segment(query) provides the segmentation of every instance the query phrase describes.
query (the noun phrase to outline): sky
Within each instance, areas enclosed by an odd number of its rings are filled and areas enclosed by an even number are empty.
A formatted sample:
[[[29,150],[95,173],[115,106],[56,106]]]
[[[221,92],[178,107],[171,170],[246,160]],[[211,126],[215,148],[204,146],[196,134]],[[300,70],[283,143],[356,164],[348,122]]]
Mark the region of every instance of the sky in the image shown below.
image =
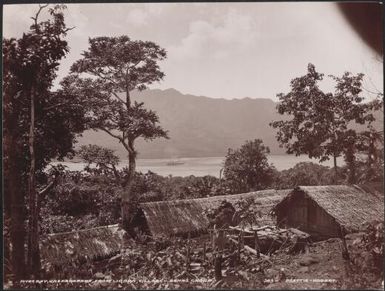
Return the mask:
[[[346,71],[365,74],[363,86],[369,99],[374,97],[368,91],[383,92],[383,78],[382,61],[374,51],[366,45],[350,27],[334,3],[322,2],[280,2],[272,3],[156,3],[66,4],[65,20],[68,27],[76,27],[68,32],[67,39],[71,51],[61,63],[56,84],[67,74],[72,63],[81,58],[81,52],[88,49],[88,37],[128,35],[132,40],[151,40],[166,49],[168,57],[159,64],[166,75],[163,81],[153,84],[151,88],[173,88],[185,94],[201,95],[216,98],[269,98],[275,101],[278,93],[287,93],[290,89],[290,80],[305,74],[308,63],[313,63],[318,71],[325,74],[341,75]],[[7,38],[12,37],[20,37],[31,25],[31,18],[39,7],[35,4],[3,5],[3,36]],[[323,89],[330,91],[333,85],[332,81],[325,81],[322,85]]]

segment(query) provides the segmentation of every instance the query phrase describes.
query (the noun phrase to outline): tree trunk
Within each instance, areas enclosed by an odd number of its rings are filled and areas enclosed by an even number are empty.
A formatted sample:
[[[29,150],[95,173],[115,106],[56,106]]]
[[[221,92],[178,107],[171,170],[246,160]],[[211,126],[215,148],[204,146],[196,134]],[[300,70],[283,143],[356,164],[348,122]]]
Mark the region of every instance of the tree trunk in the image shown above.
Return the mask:
[[[9,162],[9,175],[6,177],[8,192],[11,202],[11,210],[10,212],[11,218],[10,237],[12,246],[11,255],[12,272],[14,273],[16,281],[25,278],[25,245],[24,247],[25,239],[25,227],[24,223],[25,219],[25,209],[24,192],[22,188],[22,179],[21,170],[19,167],[15,158],[15,154],[9,152],[8,156]],[[10,143],[14,145],[13,150],[16,150],[16,141]],[[14,140],[14,137],[10,138]]]
[[[345,158],[348,168],[348,181],[346,181],[350,184],[352,184],[356,183],[356,174],[355,167],[356,165],[355,160],[354,149],[354,145],[351,145],[348,149],[345,155],[346,155]]]
[[[336,152],[337,142],[337,135],[335,127],[334,129],[333,127],[334,137],[332,141],[333,141],[334,151],[333,158],[334,166],[334,170],[335,174],[333,179],[336,184],[338,181],[338,177],[337,160],[337,156],[338,156]],[[335,118],[334,121],[335,123]]]
[[[337,176],[338,175],[337,162],[337,157],[335,154],[333,157],[334,167],[335,175]]]
[[[334,168],[333,166],[334,170],[334,174],[335,172],[333,179],[336,184],[338,181],[338,177],[339,177],[338,173],[337,160],[337,156],[335,153],[333,156]]]
[[[368,181],[372,180],[375,175],[375,171],[373,167],[374,164],[376,160],[376,153],[375,142],[374,140],[370,138],[369,141],[368,152],[367,165],[366,180]]]
[[[18,116],[11,110],[12,99],[10,94],[4,94],[4,150],[3,154],[4,168],[6,171],[4,173],[4,192],[5,212],[10,219],[10,241],[11,245],[9,257],[10,257],[12,272],[15,276],[16,288],[18,280],[23,279],[25,274],[25,249],[24,245],[25,241],[25,227],[24,223],[25,219],[25,208],[24,193],[22,177],[22,165],[19,161],[19,155],[21,151],[18,150],[17,135],[16,127],[17,129]]]
[[[126,88],[126,106],[129,111],[131,108],[130,92],[128,86]]]
[[[30,162],[30,167],[28,184],[29,204],[28,234],[28,270],[31,275],[33,274],[35,279],[38,277],[40,270],[39,238],[38,229],[37,197],[35,178],[35,153],[34,149],[35,135],[35,92],[33,87],[31,90],[31,110],[30,123],[29,140]]]
[[[132,219],[136,212],[137,200],[136,194],[132,192],[132,186],[134,178],[136,167],[136,153],[134,147],[134,142],[133,140],[128,143],[130,150],[128,154],[129,164],[127,180],[124,190],[122,198],[122,205],[121,209],[122,219],[122,224],[125,229],[130,232],[132,231],[131,227],[131,223]]]
[[[129,137],[128,138],[128,159],[129,161],[128,174],[124,183],[124,188],[122,196],[121,207],[122,225],[124,229],[128,231],[132,235],[134,235],[132,228],[132,224],[131,222],[136,212],[137,201],[135,193],[132,192],[132,186],[134,178],[136,167],[136,154],[134,146],[134,139]],[[126,104],[127,112],[130,113],[131,109],[131,104],[129,88],[127,84],[126,89]]]
[[[16,170],[9,179],[9,183],[11,188],[10,190],[12,197],[11,222],[11,239],[12,249],[11,254],[12,270],[15,275],[15,279],[18,280],[25,278],[25,244],[24,246],[25,238],[25,227],[24,223],[25,219],[25,213],[24,194],[20,186],[21,180],[20,173]]]

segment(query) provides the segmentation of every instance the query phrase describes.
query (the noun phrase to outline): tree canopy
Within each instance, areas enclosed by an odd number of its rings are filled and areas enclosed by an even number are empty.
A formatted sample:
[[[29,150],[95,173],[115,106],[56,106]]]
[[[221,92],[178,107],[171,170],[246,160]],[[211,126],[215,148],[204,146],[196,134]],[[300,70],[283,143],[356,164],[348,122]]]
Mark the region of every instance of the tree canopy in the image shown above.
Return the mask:
[[[286,169],[276,173],[274,184],[274,189],[285,189],[294,188],[297,186],[305,186],[309,185],[313,186],[318,185],[329,185],[333,182],[334,174],[332,170],[328,167],[317,164],[310,162],[300,162],[290,169]]]
[[[341,155],[346,155],[356,141],[357,132],[350,127],[352,123],[362,124],[374,122],[373,110],[379,109],[381,101],[377,100],[365,103],[361,95],[363,74],[354,75],[347,71],[340,77],[330,76],[335,82],[335,93],[324,93],[319,87],[319,82],[323,80],[324,75],[316,71],[314,64],[309,64],[306,75],[291,80],[291,91],[286,94],[281,93],[277,95],[279,99],[277,110],[279,114],[288,116],[289,120],[282,120],[271,122],[271,126],[278,129],[277,139],[281,146],[285,146],[287,153],[297,155],[304,154],[324,162],[333,156],[336,170],[336,158]]]
[[[82,132],[85,128],[85,109],[80,98],[76,95],[69,94],[60,89],[54,92],[50,90],[58,68],[60,59],[65,56],[69,49],[67,43],[64,38],[68,30],[64,22],[64,17],[62,11],[66,6],[57,5],[53,8],[49,8],[49,12],[52,18],[41,22],[35,21],[28,33],[24,33],[21,39],[3,39],[3,59],[4,73],[3,77],[4,111],[4,133],[5,137],[13,136],[17,138],[17,146],[21,155],[19,162],[24,168],[28,167],[28,139],[29,135],[28,128],[30,121],[30,103],[31,87],[34,86],[34,90],[37,97],[35,101],[36,129],[35,133],[36,159],[36,170],[42,170],[52,158],[62,158],[73,151],[72,146],[75,140],[76,134]]]
[[[148,85],[163,79],[164,73],[160,70],[157,62],[166,58],[166,51],[151,41],[133,41],[127,36],[121,36],[119,37],[98,37],[89,39],[89,50],[83,53],[83,58],[74,63],[71,68],[71,72],[82,73],[87,73],[96,77],[119,99],[117,92],[129,92],[135,89],[142,90],[146,89]]]
[[[252,141],[248,141],[238,149],[229,149],[224,161],[224,176],[226,183],[231,190],[232,193],[239,193],[265,189],[271,184],[273,177],[273,167],[268,162],[267,156],[270,152],[269,148],[264,145],[261,139],[257,139]]]
[[[160,137],[166,137],[167,133],[158,125],[159,119],[155,112],[144,108],[143,103],[135,102],[131,104],[130,92],[135,89],[142,90],[154,82],[162,80],[164,73],[160,71],[157,62],[166,58],[166,52],[155,43],[148,41],[133,41],[127,35],[118,37],[98,37],[89,39],[89,50],[83,53],[83,58],[74,63],[71,68],[72,75],[66,78],[62,84],[69,91],[76,92],[86,99],[88,106],[91,128],[102,130],[118,140],[133,157],[136,153],[133,144],[134,140],[139,137],[149,140]]]
[[[115,155],[113,150],[96,145],[90,145],[85,145],[81,146],[77,152],[77,156],[79,156],[83,161],[87,163],[85,170],[91,172],[95,170],[90,167],[93,165],[96,167],[96,171],[100,171],[106,175],[110,175],[112,173],[119,182],[121,181],[119,172],[116,167],[120,161],[119,157]]]

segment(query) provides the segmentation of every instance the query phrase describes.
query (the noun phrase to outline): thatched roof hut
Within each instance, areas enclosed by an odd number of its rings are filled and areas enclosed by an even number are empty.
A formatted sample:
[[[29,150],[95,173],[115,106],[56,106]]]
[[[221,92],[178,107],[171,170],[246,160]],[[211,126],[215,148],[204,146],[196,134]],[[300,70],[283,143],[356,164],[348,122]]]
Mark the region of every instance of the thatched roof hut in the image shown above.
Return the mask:
[[[295,227],[315,236],[328,237],[332,237],[339,236],[341,229],[346,232],[355,232],[360,230],[364,222],[368,222],[377,219],[384,220],[384,211],[383,196],[374,194],[365,190],[357,186],[337,185],[331,186],[302,186],[298,187],[292,191],[285,197],[272,209],[277,218],[277,224],[282,226]]]
[[[104,258],[112,256],[120,252],[124,244],[124,237],[126,232],[117,225],[113,225],[86,229],[70,232],[56,233],[47,235],[41,242],[40,249],[42,265],[55,266],[65,265],[87,260],[91,260]]]
[[[194,234],[206,231],[209,224],[205,211],[219,207],[221,203],[225,200],[236,206],[236,202],[242,199],[252,198],[263,216],[259,220],[262,225],[270,224],[273,225],[274,223],[269,214],[270,209],[285,196],[291,190],[264,190],[260,191],[231,195],[223,195],[204,198],[142,203],[140,205],[140,210],[135,219],[133,227],[137,227],[148,232],[153,235],[164,235],[168,236],[179,235]]]

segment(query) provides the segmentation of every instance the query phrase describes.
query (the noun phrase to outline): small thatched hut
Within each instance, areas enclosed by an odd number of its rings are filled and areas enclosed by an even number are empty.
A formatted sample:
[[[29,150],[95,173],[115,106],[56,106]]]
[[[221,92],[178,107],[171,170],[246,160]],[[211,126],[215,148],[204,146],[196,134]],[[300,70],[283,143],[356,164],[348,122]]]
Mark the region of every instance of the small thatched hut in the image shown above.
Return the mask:
[[[297,228],[306,232],[317,238],[340,237],[341,231],[346,233],[359,231],[363,223],[378,219],[384,220],[384,201],[383,196],[368,192],[357,186],[337,185],[331,186],[302,186],[298,187],[292,191],[275,206],[272,211],[276,217],[278,226],[291,227]]]
[[[40,245],[42,264],[45,269],[53,267],[55,268],[75,263],[89,260],[100,259],[112,256],[120,252],[124,245],[124,237],[126,232],[117,225],[113,225],[86,229],[70,232],[56,233],[47,235],[42,241]]]
[[[213,209],[219,207],[221,203],[225,200],[236,206],[236,202],[242,199],[254,198],[254,205],[257,205],[262,217],[258,219],[262,225],[270,224],[274,226],[274,222],[269,214],[271,208],[285,196],[291,190],[264,190],[260,191],[231,195],[223,195],[204,198],[142,203],[140,204],[140,208],[136,216],[133,220],[133,226],[145,232],[154,236],[159,235],[172,236],[192,234],[193,235],[206,231],[208,227],[209,223],[206,213],[207,210]]]

